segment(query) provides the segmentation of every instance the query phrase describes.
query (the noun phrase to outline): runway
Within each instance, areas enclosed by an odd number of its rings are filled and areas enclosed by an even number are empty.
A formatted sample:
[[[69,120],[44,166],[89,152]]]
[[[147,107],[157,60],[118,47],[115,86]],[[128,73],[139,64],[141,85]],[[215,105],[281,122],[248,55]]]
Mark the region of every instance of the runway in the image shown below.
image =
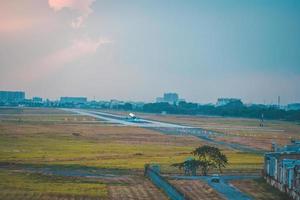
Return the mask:
[[[63,109],[63,110],[76,113],[81,115],[90,116],[99,119],[104,120],[111,123],[124,125],[127,126],[133,126],[145,128],[156,128],[160,127],[165,128],[192,128],[192,127],[175,124],[145,119],[139,118],[135,120],[127,118],[127,116],[125,116],[113,114],[97,111],[88,110],[76,109]]]

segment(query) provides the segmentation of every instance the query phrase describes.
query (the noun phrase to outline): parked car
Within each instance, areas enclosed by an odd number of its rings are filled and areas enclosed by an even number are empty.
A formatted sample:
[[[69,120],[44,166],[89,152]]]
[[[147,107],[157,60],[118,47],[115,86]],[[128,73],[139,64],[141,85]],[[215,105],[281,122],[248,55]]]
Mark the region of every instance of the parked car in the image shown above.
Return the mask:
[[[220,182],[220,176],[217,174],[213,174],[211,178],[211,182],[218,183]]]

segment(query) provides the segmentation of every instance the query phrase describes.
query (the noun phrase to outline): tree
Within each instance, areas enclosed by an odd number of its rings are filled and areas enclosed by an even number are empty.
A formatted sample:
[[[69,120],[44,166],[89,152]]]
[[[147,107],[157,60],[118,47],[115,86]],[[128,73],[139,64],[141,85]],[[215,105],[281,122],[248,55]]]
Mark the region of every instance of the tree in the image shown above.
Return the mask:
[[[217,147],[207,146],[209,145],[205,145],[195,149],[192,153],[195,156],[197,156],[201,164],[200,166],[202,170],[202,174],[205,175],[207,175],[210,169],[217,168],[222,174],[222,168],[225,168],[228,163],[228,161],[226,155],[221,152]]]
[[[198,157],[198,159],[192,158],[190,158],[181,163],[172,164],[172,166],[177,167],[180,169],[184,169],[184,174],[186,175],[190,175],[195,176],[198,168],[199,169],[200,168],[202,172],[202,175],[206,176],[208,173],[210,169],[214,169],[215,168],[219,170],[221,174],[222,172],[222,168],[225,168],[228,163],[228,161],[226,155],[221,152],[218,148],[210,146],[205,145],[195,149],[192,153],[193,155]]]
[[[181,170],[182,169],[184,170],[184,174],[188,176],[196,176],[197,169],[198,169],[201,164],[200,161],[193,158],[189,158],[191,159],[188,159],[181,163],[178,163],[172,164],[172,166],[177,167]]]

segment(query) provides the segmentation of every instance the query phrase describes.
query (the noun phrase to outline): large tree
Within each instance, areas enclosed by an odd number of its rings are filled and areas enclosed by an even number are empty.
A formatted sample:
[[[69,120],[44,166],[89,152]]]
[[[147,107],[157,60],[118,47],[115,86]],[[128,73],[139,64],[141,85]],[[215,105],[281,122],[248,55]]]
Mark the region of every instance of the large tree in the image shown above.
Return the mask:
[[[190,158],[181,163],[178,163],[171,165],[177,167],[184,170],[185,175],[191,175],[195,176],[198,168],[199,169],[200,168],[202,172],[202,175],[206,176],[208,173],[210,169],[218,169],[222,174],[222,168],[225,168],[228,163],[228,161],[226,155],[221,152],[218,148],[210,146],[205,145],[195,149],[192,153],[193,155],[197,157],[197,159],[193,158]]]
[[[228,160],[225,154],[222,153],[219,148],[211,146],[205,145],[195,149],[192,153],[193,155],[198,157],[199,161],[204,165],[200,166],[201,167],[203,175],[207,175],[209,170],[215,168],[217,168],[222,174],[222,168],[225,168],[228,163]]]
[[[196,176],[197,170],[201,164],[200,161],[193,158],[190,158],[181,163],[178,163],[172,164],[172,166],[177,167],[184,170],[184,174],[188,176]]]

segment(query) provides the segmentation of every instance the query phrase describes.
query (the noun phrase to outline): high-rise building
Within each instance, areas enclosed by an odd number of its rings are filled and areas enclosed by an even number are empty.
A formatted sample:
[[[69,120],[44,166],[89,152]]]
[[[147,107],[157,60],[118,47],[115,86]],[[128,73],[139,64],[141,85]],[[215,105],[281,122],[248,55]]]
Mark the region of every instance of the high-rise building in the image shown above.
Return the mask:
[[[170,103],[174,103],[178,102],[179,97],[177,93],[165,93],[163,98],[164,98],[165,101]]]
[[[164,93],[163,97],[158,97],[156,98],[156,102],[161,103],[159,102],[164,102],[172,104],[180,102],[179,101],[179,95],[176,93]]]
[[[33,97],[32,100],[34,103],[42,103],[43,101],[44,100],[40,97]]]
[[[0,91],[0,102],[7,103],[18,103],[24,100],[25,98],[25,92],[21,91]]]

